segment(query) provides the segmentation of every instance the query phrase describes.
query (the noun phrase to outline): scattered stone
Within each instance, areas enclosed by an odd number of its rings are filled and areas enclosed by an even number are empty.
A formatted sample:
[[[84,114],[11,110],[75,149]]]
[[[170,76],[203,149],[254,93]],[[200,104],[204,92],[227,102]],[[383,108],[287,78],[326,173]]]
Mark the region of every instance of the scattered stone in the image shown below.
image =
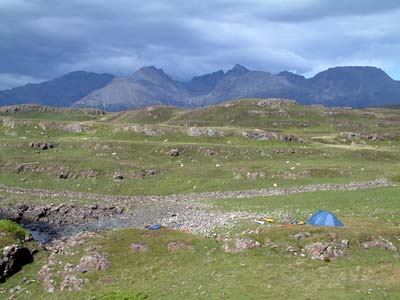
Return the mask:
[[[187,129],[187,134],[190,136],[222,136],[224,135],[222,131],[220,131],[208,128],[195,127],[191,127]]]
[[[149,169],[151,170],[146,170],[145,173],[146,175],[151,176],[157,175],[159,172],[159,170],[153,169]]]
[[[24,277],[22,280],[23,283],[27,285],[28,285],[35,282],[37,281],[33,279],[27,279],[29,278]]]
[[[88,240],[99,236],[92,232],[83,232],[68,238],[61,239],[56,241],[48,248],[51,252],[45,265],[44,264],[38,274],[38,278],[43,284],[45,291],[52,293],[56,291],[59,282],[59,290],[62,291],[67,290],[72,291],[81,289],[89,280],[82,275],[88,272],[108,269],[107,268],[111,265],[104,255],[96,250],[101,247],[93,247],[86,249],[85,253],[80,259],[78,264],[75,265],[69,261],[76,261],[76,256],[75,247],[81,247],[88,242]],[[61,267],[60,273],[55,271]]]
[[[32,148],[37,148],[43,150],[45,150],[54,148],[54,144],[50,143],[38,142],[32,142],[28,145]]]
[[[266,98],[268,99],[263,99],[258,101],[257,104],[259,106],[282,106],[297,105],[297,103],[295,100],[276,98]]]
[[[215,155],[217,154],[216,151],[213,150],[205,147],[200,147],[199,149],[199,153],[206,155]]]
[[[286,250],[289,255],[292,255],[297,256],[300,252],[301,254],[301,249],[298,247],[292,245],[288,245],[286,249]]]
[[[163,129],[155,127],[145,126],[132,125],[132,126],[127,125],[122,128],[118,128],[113,132],[121,132],[119,131],[128,132],[132,132],[141,133],[147,136],[161,136],[165,134],[166,133]]]
[[[393,243],[386,239],[372,239],[374,240],[367,241],[362,243],[361,246],[362,248],[367,250],[373,248],[378,248],[387,250],[395,252],[399,249],[393,244]]]
[[[169,242],[167,246],[167,250],[170,252],[175,252],[180,250],[189,248],[190,249],[194,250],[195,249],[191,246],[189,246],[183,241],[171,241],[173,242]]]
[[[148,251],[148,245],[143,243],[132,243],[131,245],[131,249],[134,253],[139,252],[144,252]]]
[[[393,137],[389,134],[373,133],[365,133],[347,132],[341,132],[340,135],[343,138],[344,142],[356,140],[361,139],[368,140],[374,142],[382,142],[387,138],[391,138]]]
[[[89,282],[90,281],[86,278],[78,278],[76,274],[65,274],[63,279],[60,285],[60,291],[68,290],[69,291],[80,290],[85,283]]]
[[[308,232],[300,232],[293,235],[293,237],[294,239],[299,240],[306,238],[308,238],[312,235]]]
[[[261,244],[253,239],[248,237],[244,237],[246,238],[236,238],[232,240],[231,239],[227,239],[225,240],[223,245],[223,249],[225,252],[238,253],[247,251],[247,250],[259,248],[261,247]]]
[[[12,294],[17,294],[25,290],[24,288],[23,288],[19,285],[18,285],[14,287],[9,290],[9,293]]]
[[[304,139],[300,139],[291,135],[287,135],[279,133],[274,132],[270,132],[258,130],[254,130],[256,131],[246,131],[242,132],[242,136],[248,139],[260,141],[274,140],[278,140],[288,142],[304,142]]]
[[[109,261],[108,261],[104,255],[100,253],[95,250],[92,250],[87,252],[89,253],[82,257],[79,263],[76,267],[75,270],[79,272],[84,273],[95,270],[103,270],[107,269],[110,265]]]
[[[247,178],[251,180],[262,179],[264,179],[266,177],[266,173],[264,172],[248,172],[246,175]]]

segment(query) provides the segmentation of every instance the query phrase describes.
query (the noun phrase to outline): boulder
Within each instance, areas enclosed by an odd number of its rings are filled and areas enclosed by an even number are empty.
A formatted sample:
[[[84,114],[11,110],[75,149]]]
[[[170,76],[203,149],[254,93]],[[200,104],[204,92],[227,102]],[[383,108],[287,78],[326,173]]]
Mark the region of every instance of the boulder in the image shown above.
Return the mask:
[[[119,173],[115,173],[113,176],[114,181],[119,181],[123,180],[123,175]]]
[[[33,258],[31,251],[27,248],[19,245],[13,245],[5,247],[4,246],[2,258],[0,260],[0,282],[4,282],[6,278],[11,276],[21,270],[23,266],[32,262]]]
[[[60,169],[59,173],[58,174],[58,178],[63,179],[68,179],[69,175],[69,172],[63,169]]]
[[[180,155],[180,153],[178,149],[172,149],[169,151],[169,155],[175,157]]]

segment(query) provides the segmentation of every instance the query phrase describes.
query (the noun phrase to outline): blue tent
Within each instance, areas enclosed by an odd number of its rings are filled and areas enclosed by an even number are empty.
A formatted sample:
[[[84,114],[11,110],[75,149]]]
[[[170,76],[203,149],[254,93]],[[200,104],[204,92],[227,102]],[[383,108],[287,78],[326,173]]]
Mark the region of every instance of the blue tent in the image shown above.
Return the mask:
[[[335,215],[330,212],[321,210],[319,210],[312,216],[308,219],[306,223],[311,225],[318,226],[334,226],[332,227],[339,226],[344,226],[344,225]]]

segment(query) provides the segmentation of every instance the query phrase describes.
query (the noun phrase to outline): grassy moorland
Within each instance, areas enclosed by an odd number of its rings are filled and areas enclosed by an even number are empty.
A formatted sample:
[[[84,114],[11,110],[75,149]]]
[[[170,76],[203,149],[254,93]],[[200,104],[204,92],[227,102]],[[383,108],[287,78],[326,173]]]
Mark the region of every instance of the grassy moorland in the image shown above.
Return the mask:
[[[108,269],[84,273],[88,281],[81,290],[46,293],[37,275],[50,253],[41,250],[33,262],[0,286],[0,297],[17,299],[265,299],[400,299],[399,251],[380,249],[363,250],[362,243],[372,239],[387,239],[400,248],[400,109],[376,108],[357,110],[316,106],[301,106],[291,102],[268,102],[250,99],[236,101],[196,110],[186,110],[169,107],[158,107],[126,112],[101,114],[87,111],[33,108],[17,112],[0,112],[0,183],[5,186],[60,191],[70,191],[111,195],[162,195],[304,186],[313,184],[362,182],[381,178],[390,180],[395,186],[353,191],[322,191],[278,196],[241,199],[210,199],[200,202],[219,212],[253,212],[264,216],[284,214],[301,221],[319,209],[331,210],[345,223],[343,228],[330,228],[295,225],[288,227],[281,224],[260,225],[252,220],[237,224],[231,231],[232,236],[249,237],[260,243],[261,247],[239,253],[224,253],[222,242],[215,239],[166,229],[153,232],[135,228],[101,232],[76,247],[70,257],[59,256],[60,265],[66,261],[76,264],[84,252],[93,247],[101,250],[111,263]],[[303,249],[310,243],[329,242],[333,240],[349,240],[350,247],[344,257],[331,260],[314,260],[288,251],[288,247]],[[50,198],[0,192],[0,202],[5,204],[90,203],[87,199]],[[55,148],[44,150],[29,146],[31,142],[51,143]],[[147,245],[147,251],[135,252],[131,250],[132,243]],[[295,240],[292,235],[299,232],[310,232],[310,238]],[[184,246],[176,251],[168,251],[169,243],[178,241]],[[266,140],[258,137],[267,132],[273,132],[276,136]],[[24,277],[37,280],[25,286],[21,281]],[[17,285],[23,286],[23,292],[9,293]],[[122,180],[113,180],[116,174],[121,175]],[[55,266],[52,273],[63,272]],[[170,155],[175,148],[179,155]]]

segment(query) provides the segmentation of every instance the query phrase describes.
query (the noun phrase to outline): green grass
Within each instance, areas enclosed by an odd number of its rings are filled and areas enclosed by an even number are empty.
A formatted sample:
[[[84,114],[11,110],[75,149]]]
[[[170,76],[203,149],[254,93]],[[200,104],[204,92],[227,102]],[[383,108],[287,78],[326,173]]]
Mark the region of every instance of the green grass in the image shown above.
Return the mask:
[[[264,213],[271,211],[280,210],[291,214],[300,221],[307,219],[310,215],[320,209],[331,211],[345,220],[364,220],[374,222],[386,222],[400,225],[400,220],[398,217],[400,214],[400,187],[387,187],[383,188],[375,188],[366,190],[346,191],[334,191],[312,192],[297,194],[278,196],[250,198],[246,199],[225,199],[207,200],[220,209],[229,211],[243,210]]]
[[[0,249],[8,245],[13,244],[24,239],[27,234],[27,232],[19,225],[9,220],[4,219],[0,219]]]
[[[400,292],[398,281],[400,274],[397,267],[400,258],[398,254],[383,250],[374,250],[366,251],[359,248],[356,242],[361,236],[348,229],[332,229],[304,227],[291,229],[281,228],[267,229],[254,237],[263,243],[268,237],[283,247],[273,251],[267,251],[263,248],[239,254],[226,254],[221,249],[221,244],[213,240],[196,237],[187,234],[162,230],[149,236],[144,231],[131,229],[103,233],[101,238],[90,241],[90,245],[96,244],[108,257],[112,266],[107,270],[92,272],[85,275],[90,281],[81,291],[50,294],[42,293],[39,282],[29,285],[30,299],[105,299],[101,295],[118,295],[141,299],[248,299],[249,295],[254,299],[322,299],[359,299],[363,297],[374,297],[371,299],[398,299]],[[291,256],[286,253],[285,248],[288,244],[299,245],[321,239],[328,241],[332,233],[336,233],[340,238],[348,238],[351,244],[348,256],[332,262],[316,261],[306,258]],[[34,264],[25,267],[23,271],[12,278],[3,285],[6,289],[18,283],[23,276],[32,277],[36,271]],[[193,248],[171,252],[167,252],[167,243],[178,240],[182,241]],[[295,241],[290,236],[300,230],[311,231],[312,237],[309,241]],[[132,253],[129,245],[134,242],[147,243],[149,250],[144,253]],[[98,284],[102,278],[108,278],[108,283]],[[14,299],[24,299],[25,295],[20,295]],[[83,249],[89,245],[81,245]]]

